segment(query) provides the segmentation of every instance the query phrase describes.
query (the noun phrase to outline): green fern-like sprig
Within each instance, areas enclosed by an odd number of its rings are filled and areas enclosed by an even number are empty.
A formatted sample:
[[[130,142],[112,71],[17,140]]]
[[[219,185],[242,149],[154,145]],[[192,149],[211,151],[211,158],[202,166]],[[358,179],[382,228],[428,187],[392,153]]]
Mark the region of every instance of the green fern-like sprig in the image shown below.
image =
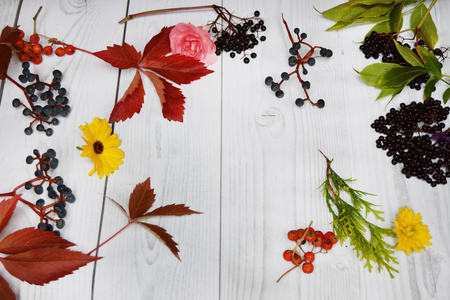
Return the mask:
[[[367,219],[368,215],[372,214],[379,220],[384,221],[382,216],[383,212],[374,208],[375,205],[363,199],[364,196],[373,195],[368,193],[351,188],[347,183],[355,180],[341,178],[331,167],[331,161],[321,152],[327,161],[326,179],[321,186],[328,208],[333,217],[333,228],[335,233],[342,243],[348,238],[350,238],[350,244],[357,253],[357,256],[361,261],[366,260],[365,266],[371,271],[373,267],[372,263],[377,264],[379,273],[384,267],[393,279],[393,272],[399,272],[391,264],[398,263],[394,255],[394,246],[384,241],[386,237],[394,237],[395,235],[391,228],[383,228],[371,223]],[[350,199],[349,203],[342,199],[341,193],[347,193]],[[365,217],[362,215],[365,211]],[[370,236],[369,239],[365,236]]]

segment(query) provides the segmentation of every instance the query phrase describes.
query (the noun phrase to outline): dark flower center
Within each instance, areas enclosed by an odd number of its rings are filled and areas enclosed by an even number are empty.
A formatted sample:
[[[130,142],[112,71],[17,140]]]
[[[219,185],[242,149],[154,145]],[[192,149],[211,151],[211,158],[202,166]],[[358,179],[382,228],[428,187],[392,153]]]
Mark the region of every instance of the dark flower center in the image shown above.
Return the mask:
[[[97,154],[101,154],[103,152],[104,148],[103,144],[101,143],[103,142],[97,141],[93,143],[94,152]]]

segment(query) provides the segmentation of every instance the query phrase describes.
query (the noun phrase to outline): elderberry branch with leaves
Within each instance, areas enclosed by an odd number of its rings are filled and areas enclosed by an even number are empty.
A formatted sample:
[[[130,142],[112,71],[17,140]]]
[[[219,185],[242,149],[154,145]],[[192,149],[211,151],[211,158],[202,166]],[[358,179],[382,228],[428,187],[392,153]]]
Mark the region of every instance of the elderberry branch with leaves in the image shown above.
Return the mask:
[[[354,25],[376,23],[369,31],[360,47],[366,58],[382,59],[382,63],[371,64],[358,73],[366,83],[381,89],[377,100],[391,95],[391,100],[403,91],[404,87],[408,86],[412,89],[420,90],[424,84],[423,100],[430,99],[437,83],[441,81],[446,85],[450,85],[444,78],[449,76],[442,73],[442,64],[448,56],[449,47],[435,47],[439,38],[436,26],[431,16],[430,12],[438,0],[433,0],[429,7],[424,6],[425,1],[413,0],[407,0],[399,1],[391,0],[385,1],[355,0],[346,2],[322,12],[324,16],[336,22],[336,24],[327,30],[335,30],[344,28],[350,25]],[[404,19],[406,14],[410,14],[410,28],[402,29]],[[446,103],[450,97],[450,87],[447,87],[442,96],[443,102]],[[412,33],[412,37],[402,37],[406,33]],[[407,7],[411,5],[415,5],[411,10]],[[412,41],[411,45],[406,42]]]
[[[365,265],[371,272],[374,263],[378,265],[378,271],[385,269],[393,279],[393,272],[399,272],[390,264],[398,263],[394,255],[394,246],[385,241],[385,237],[394,237],[395,235],[391,228],[383,228],[372,223],[367,220],[369,214],[373,215],[378,220],[383,221],[382,211],[375,209],[373,204],[362,198],[371,194],[351,188],[348,183],[355,180],[351,179],[344,179],[337,174],[331,167],[332,160],[330,160],[321,152],[327,162],[326,179],[321,186],[328,208],[333,217],[333,230],[342,243],[348,238],[350,238],[350,244],[357,253],[357,257],[362,261],[365,260]],[[350,197],[350,203],[346,202],[340,194],[345,193]]]

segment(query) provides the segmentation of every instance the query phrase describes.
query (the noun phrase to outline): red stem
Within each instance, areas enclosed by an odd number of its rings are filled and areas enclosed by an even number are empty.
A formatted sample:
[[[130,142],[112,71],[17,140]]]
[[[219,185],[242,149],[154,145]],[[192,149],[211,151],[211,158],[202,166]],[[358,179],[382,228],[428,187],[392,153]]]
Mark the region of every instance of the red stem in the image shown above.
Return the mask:
[[[108,242],[115,237],[121,232],[125,229],[130,225],[134,223],[129,221],[126,225],[114,234],[109,238],[95,248],[87,254],[90,255]]]

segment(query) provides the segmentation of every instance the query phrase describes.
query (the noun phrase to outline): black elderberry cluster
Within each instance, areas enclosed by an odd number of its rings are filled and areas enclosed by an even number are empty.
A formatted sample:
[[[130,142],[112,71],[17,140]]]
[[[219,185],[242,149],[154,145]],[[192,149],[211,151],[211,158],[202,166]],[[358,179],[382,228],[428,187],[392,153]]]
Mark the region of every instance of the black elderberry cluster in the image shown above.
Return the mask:
[[[69,187],[64,184],[64,180],[61,176],[51,177],[48,173],[49,171],[58,167],[59,163],[54,149],[49,149],[45,152],[41,154],[37,149],[33,150],[33,155],[26,156],[26,164],[36,164],[35,179],[25,182],[24,187],[28,190],[33,189],[35,193],[41,197],[45,190],[43,185],[46,185],[47,196],[47,200],[43,198],[39,198],[35,203],[37,212],[40,216],[40,221],[37,228],[53,232],[58,235],[60,235],[59,231],[54,229],[53,222],[57,229],[62,229],[65,225],[65,218],[67,214],[66,203],[74,203],[76,198]]]
[[[281,88],[281,86],[284,82],[289,80],[291,76],[297,77],[306,95],[306,99],[298,98],[295,100],[295,104],[299,107],[303,106],[305,101],[309,101],[312,104],[320,108],[325,107],[325,102],[323,99],[319,99],[316,103],[312,102],[307,92],[311,88],[311,83],[302,79],[299,70],[300,66],[302,69],[302,74],[307,76],[308,72],[305,65],[314,66],[316,62],[314,55],[316,49],[320,49],[318,54],[322,57],[331,57],[333,54],[332,50],[318,46],[313,47],[303,41],[308,37],[306,33],[300,33],[299,28],[295,28],[294,33],[297,37],[298,41],[292,43],[292,45],[289,49],[288,65],[296,68],[291,72],[281,72],[281,79],[279,82],[275,81],[273,77],[269,76],[265,78],[265,85],[269,86],[277,98],[284,98],[284,92]],[[299,52],[302,47],[304,44],[304,48],[308,48],[306,52],[303,56]]]
[[[399,64],[407,66],[409,65],[401,55],[397,49],[395,43],[397,42],[400,46],[411,48],[411,44],[399,42],[395,33],[382,33],[380,34],[372,30],[371,34],[365,37],[363,44],[360,45],[360,49],[367,59],[373,58],[377,59],[381,57],[382,62]],[[408,83],[408,85],[411,89],[420,90],[423,84],[425,84],[431,76],[428,74],[424,74],[418,76]],[[443,53],[441,49],[437,48],[432,52],[437,56],[442,57]],[[424,46],[424,41],[420,39],[418,43],[420,46]],[[414,47],[413,52],[417,53]]]
[[[381,116],[373,122],[371,126],[375,131],[381,135],[376,141],[376,147],[386,151],[387,156],[392,157],[392,164],[396,165],[399,163],[403,165],[401,172],[408,178],[412,177],[416,177],[425,181],[434,187],[439,184],[446,184],[447,180],[450,176],[450,129],[444,130],[445,126],[444,122],[447,118],[450,111],[450,107],[442,107],[441,101],[432,99],[419,103],[413,102],[408,105],[402,103],[399,110],[392,108],[385,116]]]
[[[60,121],[57,117],[66,117],[72,108],[68,105],[69,100],[66,96],[67,92],[65,88],[61,86],[62,71],[56,70],[53,71],[53,78],[51,83],[46,83],[39,80],[39,76],[30,72],[30,62],[23,62],[22,65],[23,70],[21,75],[19,75],[19,81],[23,84],[29,84],[24,87],[24,92],[28,103],[26,103],[17,98],[12,101],[12,106],[18,108],[23,107],[22,115],[32,117],[33,120],[28,127],[26,127],[24,131],[26,135],[31,135],[33,132],[33,124],[37,123],[36,130],[42,132],[49,136],[53,135],[53,129],[48,126],[53,125],[58,125]]]
[[[251,50],[261,42],[266,40],[266,36],[259,34],[267,30],[264,21],[260,17],[260,11],[254,11],[254,17],[248,18],[239,18],[232,15],[226,11],[222,11],[218,14],[225,22],[226,26],[221,29],[218,28],[219,24],[215,23],[211,30],[213,34],[213,39],[216,46],[216,54],[219,55],[223,52],[230,52],[230,57],[233,58],[242,53],[244,57],[242,61],[246,64],[250,62],[250,58],[256,58],[257,54],[253,52],[248,56],[246,52],[247,50]],[[234,20],[238,19],[239,23]]]

